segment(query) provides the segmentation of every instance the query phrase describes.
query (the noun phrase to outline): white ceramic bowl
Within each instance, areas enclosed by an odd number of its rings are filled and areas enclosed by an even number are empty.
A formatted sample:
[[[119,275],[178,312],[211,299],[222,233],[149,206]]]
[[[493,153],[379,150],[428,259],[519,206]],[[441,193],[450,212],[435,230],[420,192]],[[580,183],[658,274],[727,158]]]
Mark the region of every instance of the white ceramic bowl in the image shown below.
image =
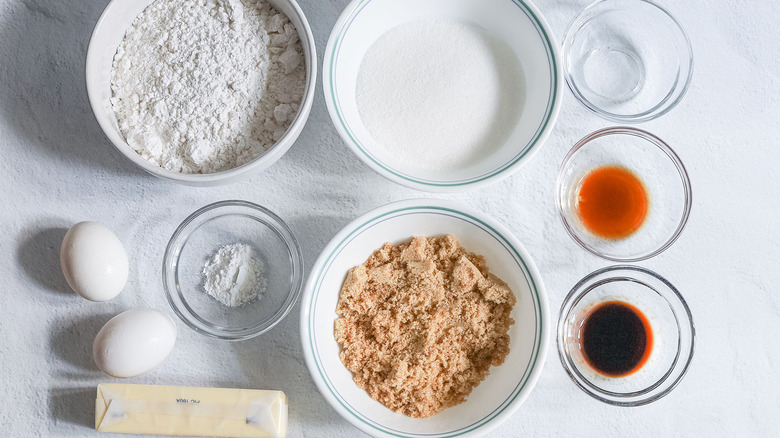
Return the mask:
[[[324,90],[327,106],[336,129],[350,148],[367,164],[380,174],[397,183],[421,190],[436,192],[459,192],[480,187],[508,176],[531,157],[545,141],[552,129],[559,113],[562,85],[562,71],[558,49],[552,32],[536,7],[526,0],[353,0],[336,23],[330,37],[325,54],[323,73]],[[525,77],[525,101],[518,123],[505,143],[479,161],[467,167],[455,170],[431,171],[397,159],[373,139],[361,120],[356,99],[356,83],[361,63],[366,52],[380,36],[400,25],[421,20],[442,18],[475,25],[505,43],[516,55]]]
[[[124,155],[144,170],[160,178],[192,186],[214,186],[236,182],[250,177],[265,169],[281,158],[293,144],[300,134],[308,118],[313,101],[317,74],[317,59],[314,39],[309,23],[295,0],[268,0],[278,11],[287,15],[298,31],[302,44],[307,70],[305,91],[299,112],[283,137],[263,155],[244,165],[226,171],[210,174],[187,174],[166,170],[144,159],[129,146],[119,128],[110,100],[112,94],[110,86],[111,80],[112,61],[120,44],[133,21],[153,0],[113,0],[105,9],[95,27],[88,49],[86,63],[86,82],[88,95],[93,112],[99,124],[113,145]]]
[[[520,243],[505,227],[483,214],[451,202],[427,199],[392,203],[367,213],[346,226],[326,247],[313,267],[305,288],[301,311],[301,337],[306,361],[313,379],[326,400],[345,418],[361,430],[375,437],[400,437],[433,438],[482,435],[500,424],[515,412],[532,390],[541,372],[547,353],[550,326],[546,294],[538,270]],[[448,233],[455,235],[468,250],[485,256],[490,271],[507,282],[518,299],[512,313],[515,323],[510,329],[510,353],[503,365],[492,368],[488,377],[472,392],[467,401],[428,418],[416,419],[395,413],[372,399],[352,381],[352,376],[339,359],[339,348],[333,333],[338,295],[345,276],[349,269],[364,262],[372,252],[387,242],[400,243],[415,235],[432,236]]]

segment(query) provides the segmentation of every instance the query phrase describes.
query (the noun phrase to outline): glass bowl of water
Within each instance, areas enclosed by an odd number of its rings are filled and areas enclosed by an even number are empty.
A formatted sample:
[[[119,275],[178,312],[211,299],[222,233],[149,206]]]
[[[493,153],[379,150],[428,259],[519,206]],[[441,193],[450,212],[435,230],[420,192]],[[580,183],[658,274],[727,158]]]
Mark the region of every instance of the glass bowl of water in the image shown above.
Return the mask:
[[[566,82],[577,99],[596,114],[608,120],[627,123],[640,123],[654,119],[668,112],[680,102],[689,87],[693,70],[693,55],[690,40],[680,23],[665,9],[650,0],[603,0],[586,7],[569,25],[563,43],[563,59]]]

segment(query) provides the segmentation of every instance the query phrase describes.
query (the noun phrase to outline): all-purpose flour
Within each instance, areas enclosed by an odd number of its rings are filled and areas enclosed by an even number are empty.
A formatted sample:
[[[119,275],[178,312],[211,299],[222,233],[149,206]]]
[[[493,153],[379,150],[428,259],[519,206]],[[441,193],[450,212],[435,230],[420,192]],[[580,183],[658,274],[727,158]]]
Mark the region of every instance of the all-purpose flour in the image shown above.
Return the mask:
[[[524,105],[524,86],[523,73],[516,56],[506,44],[473,25],[447,20],[432,20],[405,24],[391,30],[379,38],[368,50],[362,62],[357,80],[356,95],[359,113],[367,130],[392,158],[420,168],[438,170],[462,168],[480,160],[501,146],[507,141],[517,124]]]
[[[240,166],[261,155],[282,137],[296,115],[303,97],[306,68],[297,31],[289,19],[262,0],[156,0],[136,18],[117,51],[112,70],[112,102],[120,128],[130,146],[146,159],[166,169],[186,173],[212,173]]]

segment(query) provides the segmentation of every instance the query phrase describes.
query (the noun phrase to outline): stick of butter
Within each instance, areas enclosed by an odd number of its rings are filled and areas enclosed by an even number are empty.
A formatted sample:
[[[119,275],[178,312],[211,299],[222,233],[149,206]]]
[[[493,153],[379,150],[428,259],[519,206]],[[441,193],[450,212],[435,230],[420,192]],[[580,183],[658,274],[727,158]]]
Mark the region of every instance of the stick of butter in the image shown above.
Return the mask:
[[[96,431],[120,433],[189,436],[249,437],[265,438],[284,438],[286,433],[288,408],[286,395],[280,391],[165,386],[122,384],[98,384],[95,417]]]

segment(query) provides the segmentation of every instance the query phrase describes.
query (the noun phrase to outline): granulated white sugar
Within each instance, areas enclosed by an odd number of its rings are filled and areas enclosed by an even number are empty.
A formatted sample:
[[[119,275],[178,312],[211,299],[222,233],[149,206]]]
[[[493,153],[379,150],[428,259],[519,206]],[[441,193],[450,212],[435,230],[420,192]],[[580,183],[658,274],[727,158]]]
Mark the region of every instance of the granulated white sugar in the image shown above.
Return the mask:
[[[356,87],[358,109],[363,123],[376,142],[384,148],[390,157],[420,168],[435,170],[459,169],[478,161],[504,144],[514,130],[523,108],[524,83],[522,70],[516,55],[507,45],[476,26],[449,20],[432,20],[409,23],[392,29],[378,39],[368,50],[361,64]]]

